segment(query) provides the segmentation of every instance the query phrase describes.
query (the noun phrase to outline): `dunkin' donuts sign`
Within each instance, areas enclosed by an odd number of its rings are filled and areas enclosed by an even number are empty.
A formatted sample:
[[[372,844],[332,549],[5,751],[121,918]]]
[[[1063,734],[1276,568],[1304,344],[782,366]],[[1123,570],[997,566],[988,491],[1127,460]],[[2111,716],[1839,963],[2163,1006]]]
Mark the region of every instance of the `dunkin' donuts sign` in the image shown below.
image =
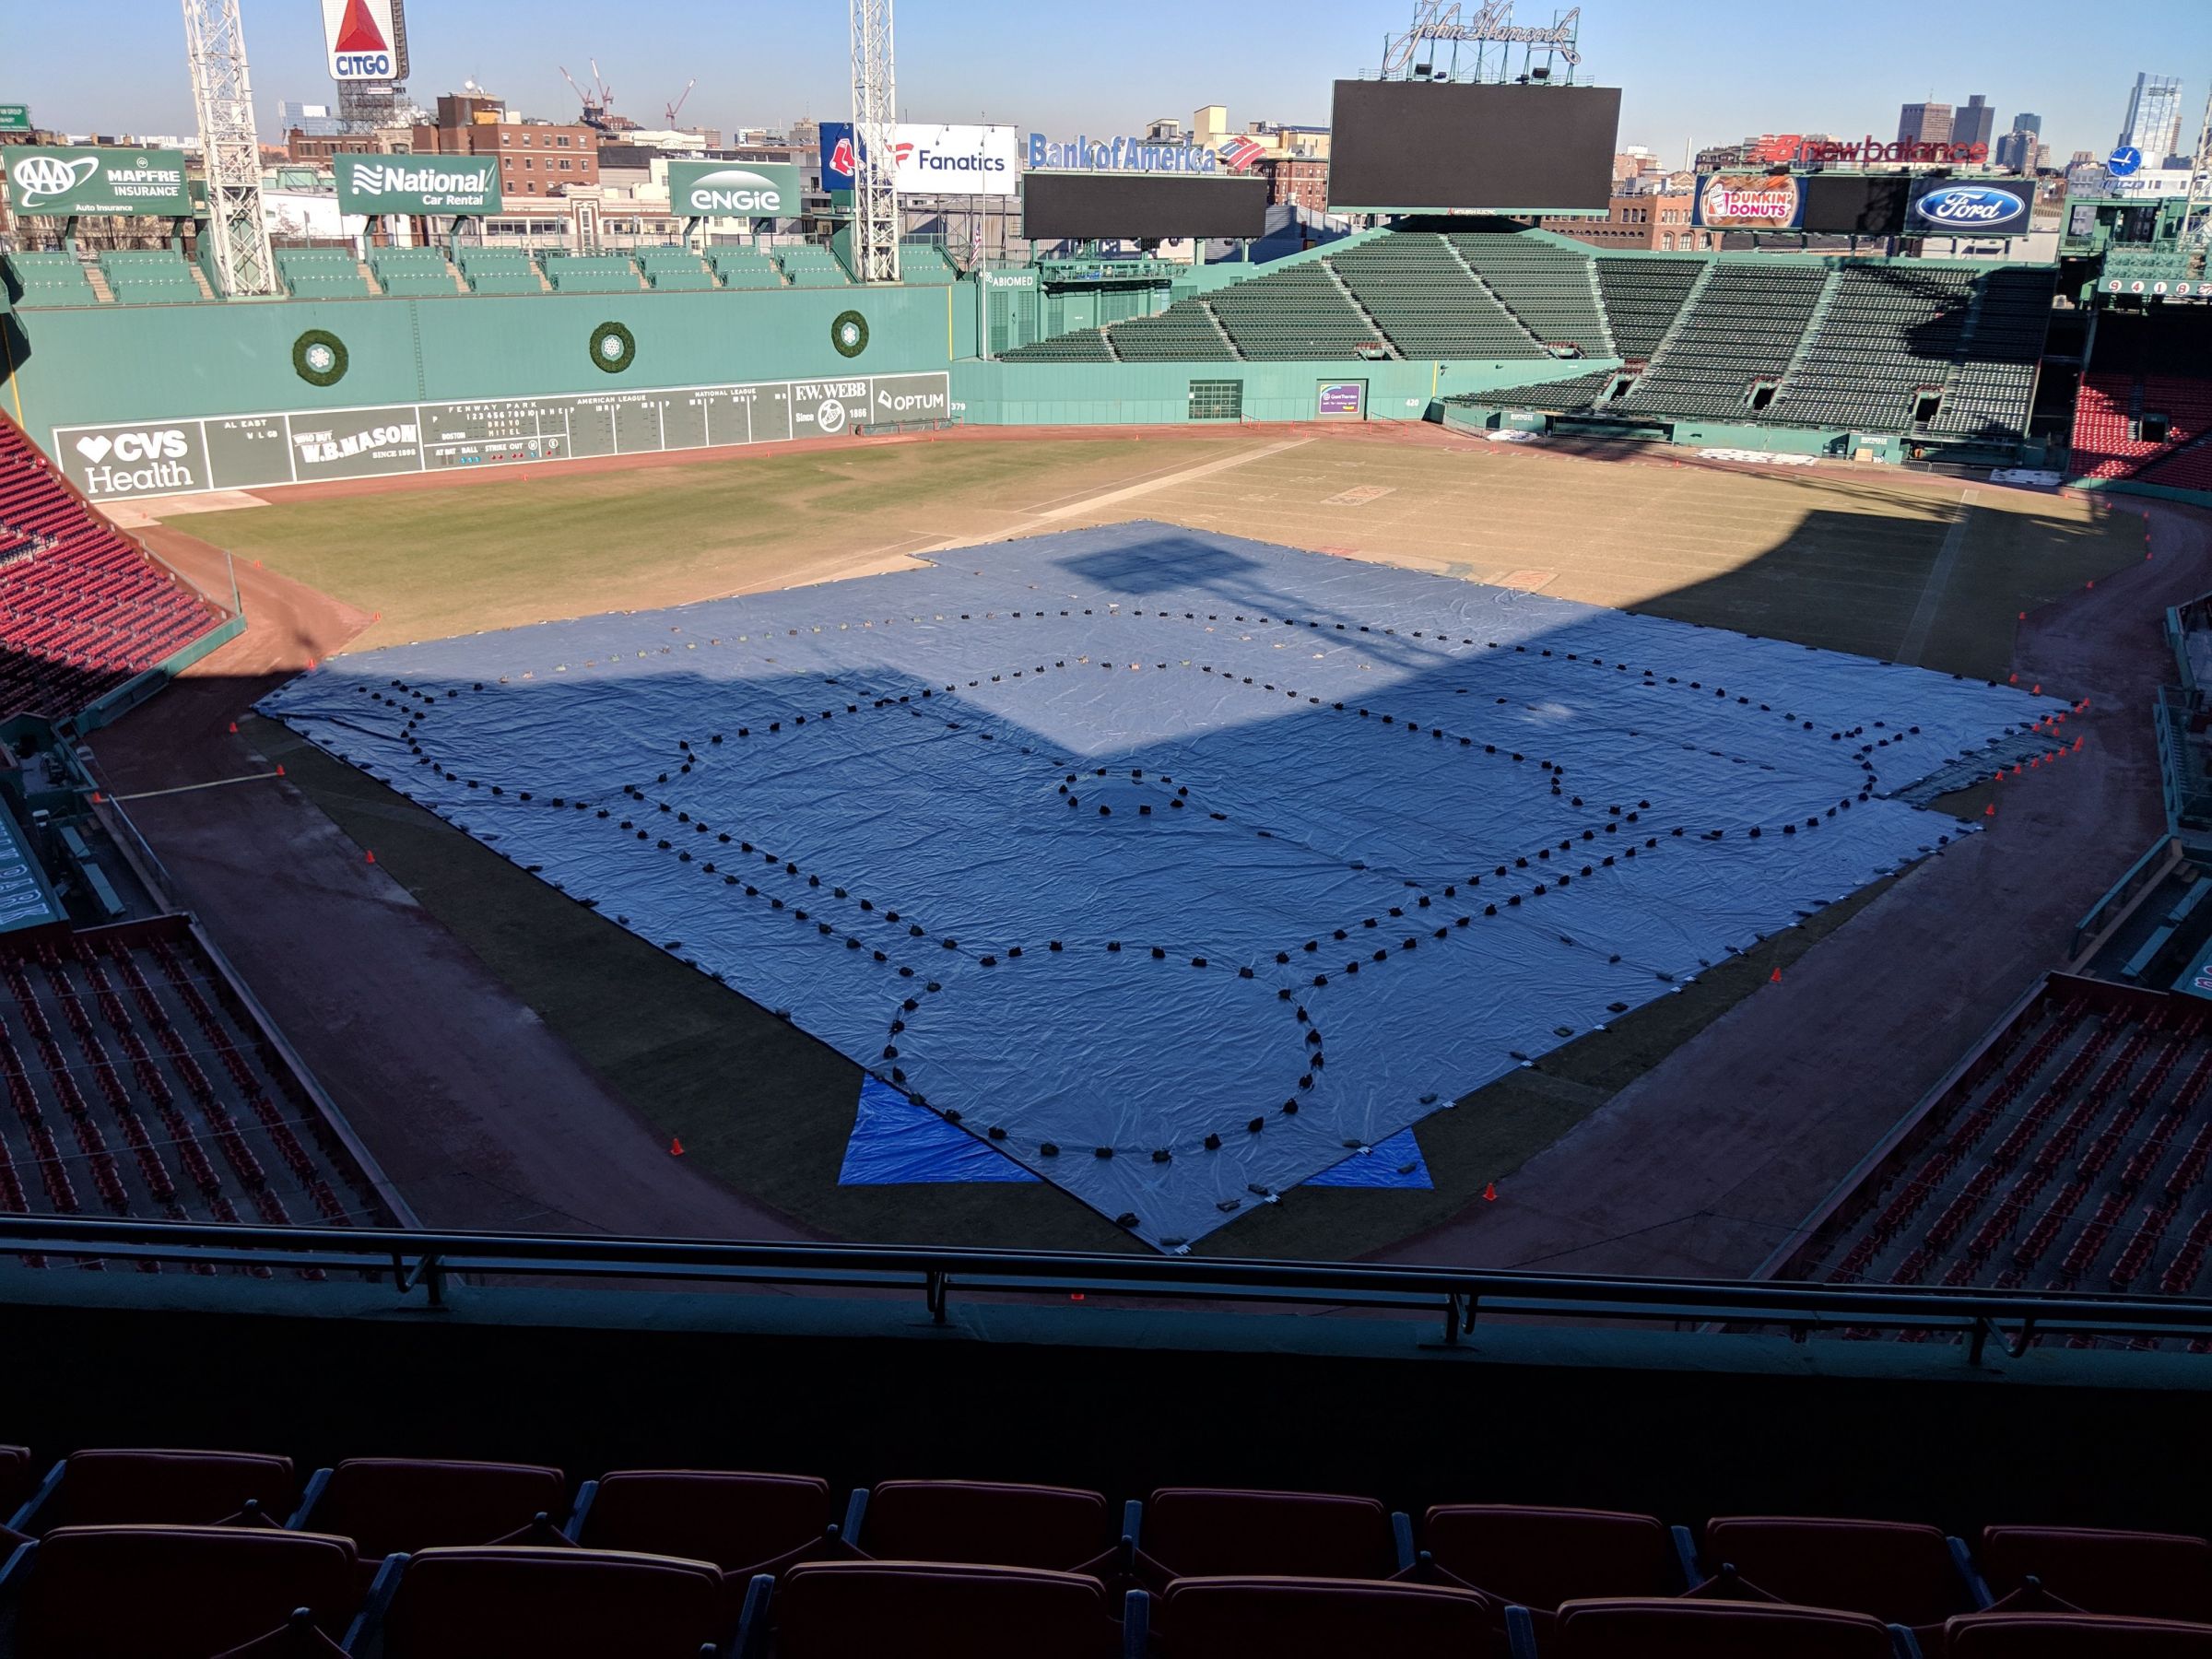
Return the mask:
[[[1791,230],[1800,227],[1804,204],[1804,185],[1798,178],[1782,175],[1718,174],[1700,178],[1694,201],[1693,224],[1715,229]]]

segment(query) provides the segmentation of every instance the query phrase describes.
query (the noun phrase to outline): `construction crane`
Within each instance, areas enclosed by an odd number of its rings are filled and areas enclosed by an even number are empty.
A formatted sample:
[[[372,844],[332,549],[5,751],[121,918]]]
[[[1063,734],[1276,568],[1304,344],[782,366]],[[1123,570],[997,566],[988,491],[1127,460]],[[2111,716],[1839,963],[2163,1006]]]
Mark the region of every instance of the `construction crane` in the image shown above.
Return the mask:
[[[600,75],[595,59],[589,61],[594,89],[588,91],[562,66],[556,65],[560,74],[579,98],[582,107],[582,121],[585,125],[603,130],[610,126],[612,90]]]
[[[696,77],[689,80],[675,100],[664,106],[665,122],[669,129],[676,129],[680,111],[696,84]]]

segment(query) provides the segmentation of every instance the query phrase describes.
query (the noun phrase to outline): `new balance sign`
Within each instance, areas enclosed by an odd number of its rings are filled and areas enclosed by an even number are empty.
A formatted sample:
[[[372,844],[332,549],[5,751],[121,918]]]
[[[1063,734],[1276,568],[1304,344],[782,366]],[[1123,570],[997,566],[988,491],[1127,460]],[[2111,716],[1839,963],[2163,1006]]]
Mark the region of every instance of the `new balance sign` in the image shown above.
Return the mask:
[[[5,168],[7,199],[18,215],[44,216],[130,214],[184,218],[192,214],[183,154],[171,150],[133,150],[54,147],[0,149],[0,166]]]
[[[425,157],[340,154],[333,158],[338,207],[342,213],[373,215],[486,215],[502,210],[497,158]]]
[[[666,165],[672,208],[677,215],[695,218],[797,218],[802,210],[800,173],[796,165],[785,163],[672,160]]]

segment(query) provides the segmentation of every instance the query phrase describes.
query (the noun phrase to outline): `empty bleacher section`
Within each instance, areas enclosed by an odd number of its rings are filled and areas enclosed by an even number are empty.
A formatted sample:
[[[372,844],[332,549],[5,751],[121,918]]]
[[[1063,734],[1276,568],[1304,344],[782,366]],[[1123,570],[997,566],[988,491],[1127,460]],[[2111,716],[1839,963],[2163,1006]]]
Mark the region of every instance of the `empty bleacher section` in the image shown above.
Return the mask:
[[[514,295],[537,294],[546,291],[546,285],[529,253],[526,250],[492,247],[464,248],[459,254],[460,268],[470,292],[486,295]]]
[[[1013,361],[1088,362],[1109,362],[1118,360],[1105,331],[1094,327],[1053,336],[1001,353],[1004,359]]]
[[[757,288],[786,287],[782,270],[766,252],[751,248],[716,248],[710,251],[708,260],[724,288]]]
[[[199,303],[208,297],[193,269],[181,253],[164,250],[113,250],[99,255],[100,269],[117,304]]]
[[[0,943],[0,1061],[11,1109],[0,1117],[0,1211],[286,1225],[391,1225],[391,1215],[366,1172],[307,1088],[180,917],[74,933],[21,934]]]
[[[1593,258],[1586,253],[1524,232],[1476,231],[1450,233],[1450,245],[1532,335],[1548,347],[1571,346],[1589,358],[1617,355],[1593,282]]]
[[[2212,489],[2212,319],[2194,309],[2168,308],[2143,313],[2108,310],[2098,314],[2090,358],[2076,399],[2071,473],[2092,480],[2127,480],[2186,489]]]
[[[1584,415],[1600,406],[1623,375],[1623,371],[1610,369],[1552,382],[1514,386],[1445,399],[1452,406],[1524,409],[1565,415]]]
[[[2041,990],[1816,1218],[1776,1277],[1841,1282],[2202,1294],[2212,1230],[2212,1004],[2185,994],[2158,992],[2054,974]]]
[[[64,251],[30,252],[18,251],[0,257],[0,264],[9,278],[8,287],[16,304],[25,307],[93,305],[100,300],[86,276],[81,263],[75,253]]]
[[[278,247],[274,252],[280,277],[289,294],[300,299],[368,298],[373,293],[350,249],[299,248]]]
[[[636,260],[650,287],[660,291],[699,291],[711,289],[716,287],[712,274],[700,255],[680,247],[655,247],[636,250]]]
[[[1679,317],[1691,291],[1713,262],[1700,258],[1640,258],[1632,255],[1594,259],[1594,272],[1618,356],[1628,362],[1641,365],[1654,354]]]
[[[2025,438],[2036,388],[2037,373],[2050,328],[2056,273],[2049,269],[2006,267],[1989,272],[1981,281],[1944,399],[1935,420],[1924,429],[1933,434],[2009,441]]]
[[[84,502],[11,421],[0,418],[0,718],[21,713],[62,720],[173,655],[221,625],[221,615]]]
[[[609,293],[634,292],[642,286],[638,269],[627,256],[616,254],[591,255],[565,254],[540,255],[539,265],[555,292]]]
[[[1187,299],[1177,301],[1157,315],[1127,319],[1112,325],[1109,332],[1114,352],[1124,361],[1235,361],[1237,354],[1202,300]]]
[[[901,282],[922,286],[949,286],[958,279],[960,271],[940,245],[928,242],[906,242],[901,244],[900,254]]]
[[[442,253],[433,248],[381,248],[371,251],[370,264],[380,288],[388,296],[418,298],[453,296],[464,290],[462,283]]]
[[[775,257],[790,285],[796,288],[840,288],[851,285],[851,276],[834,252],[824,244],[804,243],[782,246],[775,250]]]
[[[1753,415],[1756,386],[1777,387],[1796,355],[1831,275],[1825,268],[1747,263],[1719,263],[1691,301],[1671,339],[1618,407],[1629,414],[1740,420]]]
[[[1412,359],[1463,359],[1541,358],[1547,355],[1542,343],[1474,277],[1444,235],[1426,231],[1386,235],[1332,254],[1328,262],[1402,358]]]
[[[1650,1514],[1553,1505],[1441,1502],[1394,1513],[1373,1497],[1179,1486],[1116,1504],[1100,1490],[959,1479],[895,1480],[854,1490],[840,1509],[826,1478],[714,1469],[617,1470],[575,1484],[554,1465],[406,1457],[351,1457],[306,1477],[288,1455],[124,1447],[81,1450],[60,1460],[9,1518],[11,1554],[0,1590],[13,1659],[332,1654],[440,1659],[527,1653],[545,1659],[869,1659],[959,1654],[964,1659],[1222,1659],[1243,1653],[1320,1659],[1363,1652],[1413,1659],[1891,1659],[1902,1653],[2006,1659],[2183,1659],[2212,1648],[2212,1546],[2196,1535],[1996,1522],[1957,1537],[1930,1524],[1790,1514],[1712,1517],[1694,1528]]]
[[[1221,289],[1209,296],[1211,310],[1242,359],[1257,361],[1348,358],[1381,346],[1376,329],[1344,295],[1322,262],[1306,261],[1271,275]]]
[[[1880,431],[1902,431],[1914,425],[1917,406],[1940,397],[1958,355],[1974,283],[1970,271],[1886,266],[1844,266],[1798,364],[1771,401],[1765,417],[1772,421]]]

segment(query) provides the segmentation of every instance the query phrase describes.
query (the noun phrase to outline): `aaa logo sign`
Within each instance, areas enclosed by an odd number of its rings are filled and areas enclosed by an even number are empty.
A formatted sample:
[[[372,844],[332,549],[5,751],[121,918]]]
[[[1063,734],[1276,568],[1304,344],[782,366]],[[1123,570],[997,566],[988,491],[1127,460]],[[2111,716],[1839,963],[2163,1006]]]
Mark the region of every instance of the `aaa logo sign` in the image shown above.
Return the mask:
[[[128,150],[67,147],[20,147],[0,150],[0,165],[4,165],[8,201],[17,214],[47,217],[124,214],[184,218],[192,214],[182,152],[169,150]]]

